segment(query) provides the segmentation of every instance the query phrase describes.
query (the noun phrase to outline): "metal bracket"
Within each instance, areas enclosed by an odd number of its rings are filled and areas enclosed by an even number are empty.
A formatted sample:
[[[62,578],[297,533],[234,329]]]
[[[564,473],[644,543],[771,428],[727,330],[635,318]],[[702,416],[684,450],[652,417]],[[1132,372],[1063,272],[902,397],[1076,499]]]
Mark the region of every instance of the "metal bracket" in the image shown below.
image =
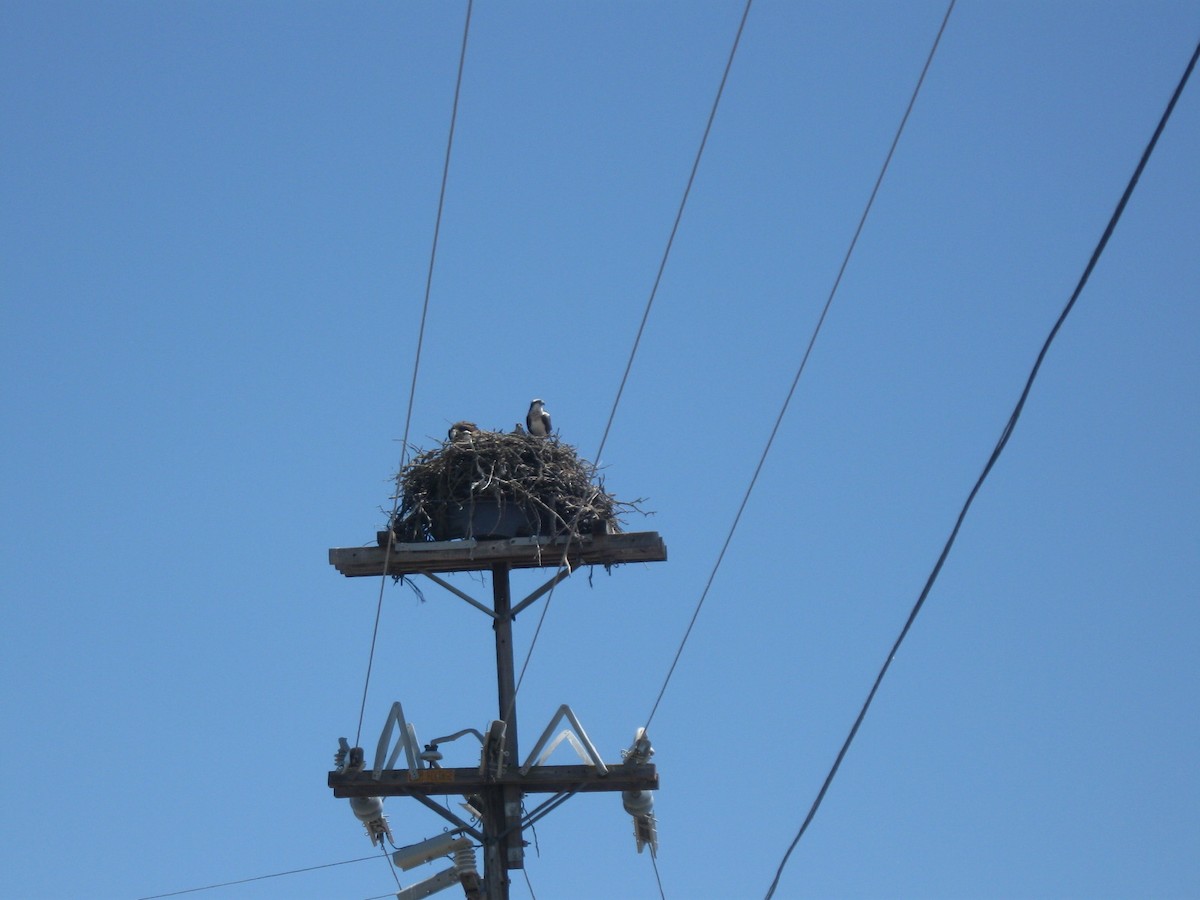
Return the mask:
[[[383,812],[383,800],[379,797],[368,797],[349,797],[349,802],[353,813],[363,824],[365,830],[373,845],[381,845],[385,839],[392,841],[392,836],[387,819]]]
[[[569,565],[565,565],[558,570],[554,576],[512,608],[511,613],[513,618],[546,593],[550,591],[574,572]]]
[[[491,609],[464,592],[460,590],[449,582],[429,572],[425,572],[424,575],[428,578],[494,619],[496,618],[496,613]]]
[[[483,747],[481,752],[480,775],[493,780],[501,778],[505,770],[507,759],[505,743],[507,724],[504,720],[496,720],[491,723],[487,736],[483,741]]]
[[[578,719],[567,704],[563,704],[559,708],[520,770],[521,775],[527,774],[529,770],[543,762],[564,739],[568,740],[582,760],[593,767],[600,776],[608,775],[608,769],[602,760],[599,753],[590,741]],[[551,743],[551,735],[565,716],[575,731],[575,735],[569,730],[564,730]]]
[[[400,701],[395,701],[391,709],[377,745],[372,777],[376,781],[380,780],[382,771],[386,769],[391,769],[401,750],[404,749],[410,779],[415,780],[422,765],[421,753],[414,726],[406,721]],[[390,756],[385,759],[395,725],[399,726],[401,735]]]
[[[513,607],[509,614],[509,618],[515,619],[517,615],[572,574],[573,570],[568,564],[558,570],[555,575]],[[421,574],[493,619],[497,618],[497,614],[489,607],[447,581],[430,572],[423,572]]]

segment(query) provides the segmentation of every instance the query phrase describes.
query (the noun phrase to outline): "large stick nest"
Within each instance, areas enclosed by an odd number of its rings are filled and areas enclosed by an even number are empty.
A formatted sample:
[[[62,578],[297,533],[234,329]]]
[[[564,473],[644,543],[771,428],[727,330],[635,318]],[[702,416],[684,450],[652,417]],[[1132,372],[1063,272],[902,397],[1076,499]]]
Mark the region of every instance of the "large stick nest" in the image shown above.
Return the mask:
[[[582,535],[619,532],[618,515],[639,509],[635,503],[620,502],[604,490],[602,481],[593,482],[595,467],[580,458],[575,448],[553,437],[541,438],[522,433],[452,430],[452,437],[436,448],[419,454],[400,471],[397,477],[398,504],[391,525],[397,542],[425,542],[467,537],[483,538],[540,535]]]

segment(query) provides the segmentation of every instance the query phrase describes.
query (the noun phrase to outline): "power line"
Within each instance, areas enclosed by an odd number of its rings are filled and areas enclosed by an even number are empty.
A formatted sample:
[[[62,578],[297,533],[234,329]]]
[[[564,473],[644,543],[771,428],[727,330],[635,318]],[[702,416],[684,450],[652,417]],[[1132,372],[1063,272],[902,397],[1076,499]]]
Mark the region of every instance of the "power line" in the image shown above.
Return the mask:
[[[412,378],[406,414],[404,436],[401,449],[401,469],[406,459],[415,392],[434,271],[449,171],[468,40],[473,0],[468,0],[462,38],[446,148],[426,282]]]
[[[657,711],[741,519],[788,409],[862,231],[930,66],[955,3],[951,0],[878,175],[816,324],[811,335],[787,394],[705,585],[644,726],[647,731]]]
[[[814,802],[780,863],[766,896],[767,900],[773,896],[789,858],[814,817],[858,731],[888,669],[926,600],[948,556],[971,505],[1011,437],[1041,366],[1053,341],[1075,304],[1105,248],[1194,68],[1200,53],[1200,43],[1196,48],[1150,140],[1074,290],[1043,343],[1017,402],[993,450],[963,505],[947,540],[929,576],[901,631],[884,662]]]
[[[721,77],[669,236],[633,342],[632,347],[595,456],[593,466],[598,468],[615,416],[668,261],[673,244],[699,167],[734,60],[753,0],[747,0]],[[553,598],[557,584],[551,588],[544,603],[516,683],[514,699],[519,691]],[[558,571],[562,571],[567,565],[569,545],[565,549]],[[582,512],[582,508],[572,523],[568,533],[573,533]]]
[[[532,884],[528,875],[528,867],[524,866],[521,870],[526,884],[530,894],[531,900],[537,900]]]
[[[467,47],[473,0],[468,0],[463,32],[442,175],[417,342],[401,447],[400,469],[403,470],[407,456],[412,415],[436,257],[447,184]],[[386,585],[388,564],[394,539],[391,528],[385,550],[384,573],[381,577],[379,591],[355,741],[355,746],[359,745],[381,616],[384,592]],[[399,491],[394,492],[392,512],[389,522],[395,517],[399,501]]]
[[[139,898],[139,900],[161,900],[165,898],[243,884],[313,871],[377,859],[374,855],[354,859],[279,872],[270,874],[218,883]]]
[[[395,882],[397,889],[401,890],[402,886],[394,863],[388,850],[381,844],[382,856],[387,862],[391,873]]]
[[[667,263],[697,173],[734,60],[753,0],[747,0],[735,36],[706,124],[659,266],[633,344],[595,459],[598,465],[612,425]]]
[[[656,854],[652,849],[651,854],[651,860],[656,882],[660,897],[660,900],[666,900],[661,878],[657,864]]]

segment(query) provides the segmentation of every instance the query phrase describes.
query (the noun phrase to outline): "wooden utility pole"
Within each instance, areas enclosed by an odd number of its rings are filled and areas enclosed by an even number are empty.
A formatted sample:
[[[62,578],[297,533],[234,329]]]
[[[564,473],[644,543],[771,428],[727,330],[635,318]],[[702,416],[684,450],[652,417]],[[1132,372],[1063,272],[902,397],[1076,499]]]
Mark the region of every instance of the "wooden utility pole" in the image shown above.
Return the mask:
[[[495,785],[484,794],[485,873],[484,877],[485,893],[489,900],[507,900],[509,893],[508,869],[523,868],[523,846],[521,826],[521,793],[512,785]],[[493,563],[492,570],[495,639],[499,719],[505,723],[504,754],[509,764],[515,765],[519,759],[516,708],[516,686],[512,640],[512,619],[508,563]]]
[[[522,805],[526,793],[544,793],[566,797],[578,792],[611,791],[654,791],[658,785],[656,768],[646,761],[609,765],[536,766],[532,758],[522,767],[519,753],[512,627],[513,619],[582,565],[612,566],[630,562],[650,562],[666,560],[666,548],[657,532],[624,534],[602,534],[553,539],[542,537],[484,541],[475,540],[337,549],[329,550],[330,562],[345,576],[425,576],[489,615],[493,620],[497,670],[498,723],[503,723],[503,742],[489,746],[499,735],[489,731],[480,766],[468,768],[425,767],[381,770],[377,778],[369,768],[332,771],[327,780],[336,798],[408,796],[418,800],[482,844],[484,859],[483,889],[486,900],[509,900],[509,870],[524,868],[524,827],[538,812],[526,816]],[[491,570],[493,599],[490,609],[437,576],[442,573]],[[551,579],[515,605],[511,598],[509,575],[513,568],[556,568]],[[472,828],[428,798],[458,794],[481,806],[482,831]]]

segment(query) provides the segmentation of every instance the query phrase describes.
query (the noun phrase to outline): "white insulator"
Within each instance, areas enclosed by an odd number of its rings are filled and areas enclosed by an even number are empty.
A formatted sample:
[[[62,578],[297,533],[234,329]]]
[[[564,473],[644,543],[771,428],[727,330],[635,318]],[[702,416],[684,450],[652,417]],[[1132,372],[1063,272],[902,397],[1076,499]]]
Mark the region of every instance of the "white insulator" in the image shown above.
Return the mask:
[[[450,833],[445,833],[424,841],[397,849],[392,855],[395,865],[406,871],[437,858],[450,855],[471,846],[468,838]]]
[[[371,822],[380,818],[383,812],[383,806],[382,799],[378,797],[351,797],[349,800],[352,811],[359,820],[365,823]]]
[[[648,815],[653,811],[653,792],[647,791],[623,791],[622,798],[624,809],[633,816]]]
[[[455,869],[458,874],[477,873],[477,864],[475,850],[474,846],[468,846],[455,851],[454,858]]]
[[[446,889],[454,887],[460,884],[456,870],[451,868],[444,870],[430,878],[397,892],[395,896],[398,900],[420,900]]]

